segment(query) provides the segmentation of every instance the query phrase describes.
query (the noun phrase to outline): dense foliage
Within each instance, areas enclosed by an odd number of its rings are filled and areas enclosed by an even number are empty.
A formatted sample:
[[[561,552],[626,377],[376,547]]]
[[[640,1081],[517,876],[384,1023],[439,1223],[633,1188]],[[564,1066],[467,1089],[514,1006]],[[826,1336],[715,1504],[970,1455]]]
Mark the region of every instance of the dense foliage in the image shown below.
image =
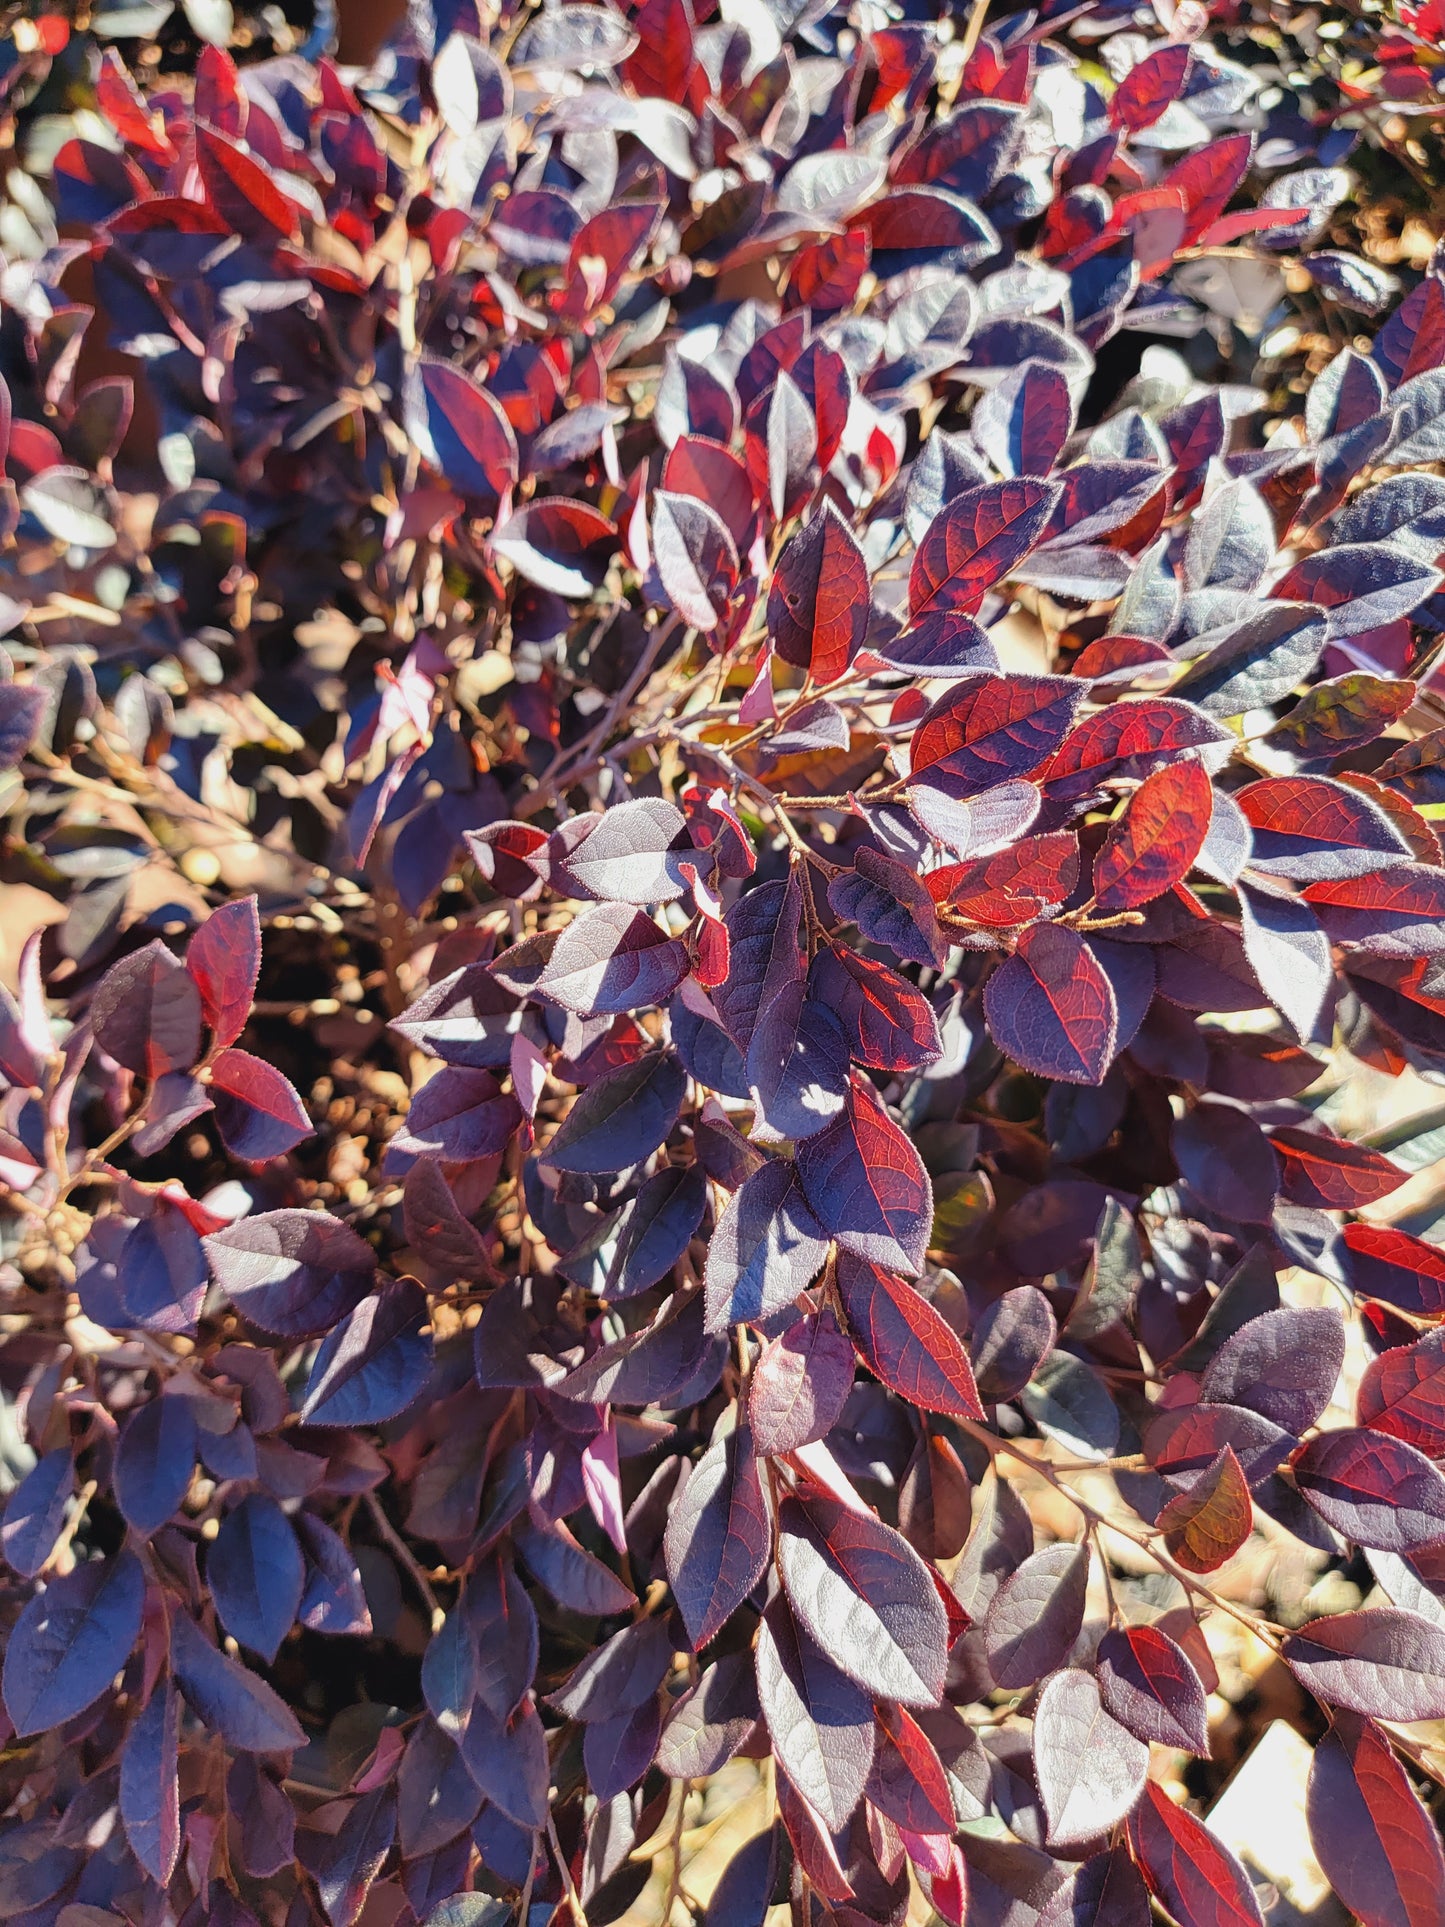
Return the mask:
[[[1438,1082],[1445,1068],[1445,743],[1425,688],[1445,616],[1445,273],[1397,277],[1355,244],[1350,156],[1438,75],[1423,9],[1402,17],[1369,84],[1302,68],[1239,9],[1085,5],[934,21],[775,0],[573,2],[499,17],[424,0],[367,73],[345,74],[275,10],[235,31],[225,0],[12,20],[0,81],[11,168],[0,218],[0,754],[6,992],[0,996],[4,1522],[0,1914],[27,1923],[482,1923],[803,1922],[1146,1927],[1152,1901],[1183,1927],[1263,1921],[1247,1870],[1165,1783],[1210,1754],[1208,1614],[1241,1618],[1315,1703],[1308,1819],[1325,1874],[1366,1927],[1438,1921],[1445,1853],[1420,1789],[1440,1766],[1419,1723],[1445,1715],[1445,1255],[1381,1208],[1444,1145],[1430,1134],[1383,1151],[1330,1128],[1349,1066]],[[1380,1588],[1367,1606],[1287,1626],[1219,1591],[1217,1574],[1262,1529]],[[757,1824],[699,1893],[683,1868],[704,1784],[739,1756],[759,1762]],[[1333,1406],[1349,1339],[1366,1360]]]

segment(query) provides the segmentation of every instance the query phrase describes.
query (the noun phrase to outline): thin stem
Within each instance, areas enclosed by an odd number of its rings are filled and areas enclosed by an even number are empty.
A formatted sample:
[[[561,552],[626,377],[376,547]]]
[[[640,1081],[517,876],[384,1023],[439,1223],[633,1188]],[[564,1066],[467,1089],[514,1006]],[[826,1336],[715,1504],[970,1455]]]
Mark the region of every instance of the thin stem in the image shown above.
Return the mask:
[[[555,1818],[549,1809],[547,1824],[547,1834],[558,1869],[562,1879],[574,1927],[588,1927],[586,1914],[565,1855],[562,1850],[556,1829]]]
[[[411,1579],[414,1586],[428,1607],[433,1636],[439,1631],[445,1619],[445,1615],[424,1572],[387,1516],[375,1493],[370,1491],[365,1494],[365,1503],[378,1532]]]
[[[1188,1592],[1205,1599],[1214,1607],[1236,1620],[1275,1652],[1279,1650],[1280,1638],[1270,1623],[1231,1602],[1181,1566],[1158,1546],[1156,1536],[1147,1529],[1133,1527],[1098,1510],[1065,1484],[1050,1465],[1007,1439],[1000,1438],[975,1421],[960,1417],[955,1422],[994,1456],[1003,1451],[1025,1464],[1071,1504],[1096,1529],[1102,1527],[1135,1544]]]

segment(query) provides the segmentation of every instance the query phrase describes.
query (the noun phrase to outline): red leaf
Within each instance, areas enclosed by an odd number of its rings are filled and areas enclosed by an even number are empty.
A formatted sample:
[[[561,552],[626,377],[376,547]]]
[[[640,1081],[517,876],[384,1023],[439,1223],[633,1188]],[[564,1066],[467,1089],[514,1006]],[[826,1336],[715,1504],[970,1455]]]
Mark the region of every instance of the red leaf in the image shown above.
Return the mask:
[[[1343,1237],[1349,1281],[1356,1291],[1418,1316],[1437,1316],[1445,1312],[1445,1253],[1416,1236],[1394,1227],[1357,1222],[1344,1226]]]
[[[1228,730],[1185,702],[1163,698],[1142,698],[1118,702],[1085,718],[1071,731],[1037,779],[1067,801],[1089,794],[1104,777],[1141,778],[1159,764],[1166,763],[1178,752],[1227,741]]]
[[[1061,925],[1040,923],[1023,931],[1016,952],[989,978],[984,995],[986,1016],[996,1044],[1025,1069],[1072,1084],[1099,1084],[1113,1059],[1118,1014],[1112,984],[1090,949],[1074,931]]]
[[[1135,908],[1161,895],[1184,880],[1203,846],[1212,819],[1213,791],[1208,774],[1200,762],[1187,758],[1153,772],[1132,796],[1122,817],[1111,826],[1093,867],[1097,908],[1108,912]]]
[[[631,265],[649,243],[663,215],[661,205],[650,202],[629,202],[607,207],[583,224],[571,241],[566,287],[554,297],[560,315],[578,320],[611,299]]]
[[[1097,1680],[1084,1671],[1072,1667],[1054,1674],[1043,1686],[1034,1713],[1031,1752],[1048,1823],[1048,1844],[1054,1848],[1083,1845],[1101,1836],[1133,1809],[1146,1782],[1150,1749],[1103,1709]]]
[[[689,80],[696,66],[691,9],[685,0],[645,0],[630,13],[630,23],[640,43],[622,62],[620,72],[639,97],[660,99],[680,105],[686,104]]]
[[[835,1121],[800,1145],[797,1162],[804,1193],[816,1217],[843,1249],[875,1263],[915,1276],[922,1271],[932,1223],[933,1200],[930,1179],[909,1136],[895,1123],[869,1083],[855,1072],[850,1078],[844,1111]]]
[[[1109,1630],[1099,1644],[1096,1663],[1104,1707],[1141,1739],[1210,1756],[1206,1696],[1203,1684],[1183,1649],[1154,1624]]]
[[[970,677],[935,702],[919,723],[910,746],[911,772],[955,793],[980,791],[1038,769],[1065,738],[1084,693],[1084,686],[1067,678],[984,675]]]
[[[211,1088],[217,1124],[225,1144],[234,1156],[256,1163],[283,1156],[315,1130],[298,1094],[287,1078],[271,1064],[244,1051],[232,1048],[221,1051],[211,1067]]]
[[[105,49],[96,83],[96,103],[108,126],[129,147],[137,149],[168,166],[175,160],[175,148],[155,123],[160,117],[152,115],[144,98],[113,48]]]
[[[1217,219],[1243,180],[1253,156],[1254,138],[1252,134],[1236,134],[1213,141],[1189,155],[1164,176],[1162,184],[1183,193],[1188,211],[1185,240],[1192,243]]]
[[[1200,1573],[1213,1572],[1235,1554],[1250,1536],[1253,1514],[1248,1483],[1232,1448],[1227,1443],[1209,1468],[1200,1474],[1188,1490],[1166,1501],[1156,1520],[1164,1535],[1165,1546],[1176,1562],[1187,1570]]]
[[[884,1701],[878,1708],[879,1729],[872,1768],[865,1791],[872,1803],[899,1826],[920,1834],[953,1834],[956,1824],[948,1777],[931,1742],[907,1710]]]
[[[1401,1439],[1434,1459],[1445,1457],[1445,1332],[1429,1333],[1416,1343],[1388,1351],[1370,1362],[1362,1377],[1357,1396],[1357,1416],[1360,1424]]]
[[[568,598],[587,595],[600,585],[619,542],[616,526],[591,505],[559,496],[550,496],[533,501],[507,518],[494,532],[491,547],[521,575],[540,588]]]
[[[1154,124],[1172,102],[1178,99],[1186,81],[1192,51],[1187,44],[1174,43],[1163,47],[1147,55],[1133,67],[1116,89],[1109,103],[1109,118],[1114,125],[1137,133]]]
[[[861,1357],[873,1374],[910,1403],[931,1411],[983,1421],[985,1415],[978,1396],[970,1361],[959,1336],[935,1308],[914,1289],[845,1251],[839,1253],[836,1276],[839,1296]]]
[[[1327,778],[1295,776],[1263,779],[1240,790],[1235,797],[1254,831],[1251,863],[1266,872],[1307,879],[1359,871],[1371,872],[1408,855],[1408,847],[1382,810],[1360,793]]]
[[[195,130],[197,164],[207,201],[241,238],[262,246],[299,235],[298,211],[278,189],[265,170],[238,145],[203,124]]]
[[[1255,1892],[1241,1863],[1190,1812],[1174,1804],[1159,1786],[1151,1782],[1145,1788],[1144,1798],[1129,1826],[1136,1857],[1152,1893],[1175,1919],[1189,1927],[1265,1927]]]
[[[818,514],[786,544],[778,563],[767,607],[768,627],[780,658],[809,672],[819,684],[833,682],[844,673],[866,634],[871,611],[867,565],[856,539],[836,507],[826,500]]]
[[[853,229],[800,249],[792,260],[788,284],[789,305],[800,305],[820,314],[834,313],[852,302],[871,258],[871,243],[867,230]]]
[[[185,964],[200,993],[205,1023],[219,1046],[231,1045],[240,1035],[249,1016],[261,967],[261,932],[256,896],[252,895],[220,906],[197,931],[187,949]]]
[[[924,880],[934,901],[945,906],[950,917],[995,929],[1013,928],[1032,921],[1047,909],[1063,903],[1074,889],[1079,877],[1078,837],[1070,830],[1025,838],[992,856],[934,870]]]
[[[1438,1918],[1445,1889],[1445,1855],[1438,1828],[1420,1800],[1382,1732],[1370,1721],[1347,1712],[1338,1715],[1315,1749],[1307,1790],[1307,1812],[1311,1839],[1321,1866],[1338,1896],[1365,1927],[1424,1927]]]
[[[1415,863],[1402,863],[1363,876],[1329,879],[1309,884],[1304,893],[1306,900],[1317,907],[1326,931],[1337,943],[1357,944],[1374,955],[1414,957],[1439,955],[1445,918],[1445,870]]]
[[[934,519],[916,553],[910,574],[909,605],[913,619],[929,608],[961,608],[974,613],[987,590],[1006,577],[1040,540],[1061,492],[1056,483],[1017,479],[969,488],[947,505]]]
[[[1407,1181],[1410,1175],[1377,1151],[1327,1134],[1294,1127],[1280,1127],[1269,1134],[1281,1160],[1284,1195],[1291,1203],[1323,1209],[1357,1209],[1389,1195]]]
[[[943,1056],[936,1015],[926,997],[890,966],[843,945],[824,943],[815,955],[809,974],[809,993],[837,1016],[849,1041],[850,1051],[855,1063],[881,1070],[911,1070]]]

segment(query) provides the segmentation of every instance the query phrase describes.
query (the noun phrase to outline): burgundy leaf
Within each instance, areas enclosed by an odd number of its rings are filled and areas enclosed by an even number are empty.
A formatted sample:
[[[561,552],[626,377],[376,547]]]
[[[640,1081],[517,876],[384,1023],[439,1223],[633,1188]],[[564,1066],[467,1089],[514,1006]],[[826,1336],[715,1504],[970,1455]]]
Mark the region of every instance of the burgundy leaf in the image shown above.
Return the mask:
[[[1093,1855],[1054,1894],[1038,1918],[1039,1927],[1148,1927],[1151,1918],[1148,1894],[1141,1874],[1123,1844],[1109,1852]]]
[[[158,940],[111,966],[95,992],[91,1005],[91,1023],[97,1044],[126,1068],[153,1081],[169,1071],[190,1069],[200,1055],[201,996],[183,964]]]
[[[840,1416],[854,1380],[854,1352],[830,1311],[805,1316],[765,1347],[753,1371],[749,1386],[748,1411],[756,1452],[764,1457],[782,1454],[827,1435]]]
[[[796,1163],[804,1194],[818,1221],[846,1250],[873,1263],[914,1275],[921,1272],[932,1223],[933,1201],[930,1180],[910,1139],[893,1120],[869,1083],[855,1073],[850,1080],[845,1109],[839,1118],[801,1145]]]
[[[1089,1567],[1089,1547],[1061,1542],[1029,1555],[1002,1584],[988,1609],[983,1629],[989,1668],[996,1685],[1010,1691],[1029,1686],[1067,1661],[1082,1628]]]
[[[769,1318],[793,1302],[811,1283],[827,1257],[827,1234],[808,1206],[798,1164],[781,1160],[768,1163],[748,1177],[727,1204],[712,1236],[706,1264],[706,1328],[722,1332],[735,1323]]]
[[[1344,1361],[1346,1336],[1342,1318],[1332,1308],[1298,1306],[1262,1313],[1228,1338],[1208,1366],[1200,1385],[1200,1398],[1211,1402],[1249,1407],[1289,1431],[1299,1435],[1314,1424],[1329,1403]]]
[[[1108,1630],[1100,1642],[1096,1662],[1103,1707],[1140,1739],[1190,1751],[1205,1758],[1210,1755],[1205,1688],[1184,1650],[1155,1624]]]
[[[985,1006],[994,1040],[1025,1069],[1072,1084],[1100,1083],[1114,1054],[1117,1026],[1117,1005],[1110,980],[1085,942],[1074,931],[1056,924],[1035,924],[1022,933],[1016,952],[989,978],[985,991]]]
[[[1425,1455],[1402,1439],[1375,1429],[1342,1429],[1320,1433],[1310,1440],[1293,1463],[1294,1482],[1325,1521],[1362,1545],[1403,1554],[1445,1537],[1445,1476]]]
[[[873,1764],[866,1788],[868,1800],[900,1827],[922,1835],[951,1835],[956,1823],[948,1777],[938,1755],[922,1728],[903,1708],[885,1703],[878,1711],[878,1729]]]
[[[1326,1704],[1377,1718],[1406,1721],[1445,1718],[1445,1632],[1432,1622],[1409,1611],[1379,1608],[1318,1619],[1285,1640],[1281,1654],[1306,1688]]]
[[[755,1650],[758,1694],[774,1753],[788,1778],[830,1828],[844,1827],[863,1794],[873,1760],[876,1732],[872,1706],[866,1694],[836,1667],[793,1616],[780,1595],[768,1604],[759,1625]]]
[[[669,1520],[665,1542],[668,1577],[695,1651],[706,1645],[747,1598],[765,1571],[772,1544],[772,1525],[760,1480],[752,1437],[745,1424],[715,1442],[693,1470]]]
[[[1151,1893],[1178,1921],[1208,1923],[1208,1927],[1264,1927],[1264,1918],[1246,1871],[1232,1853],[1186,1809],[1175,1805],[1158,1785],[1150,1781],[1130,1825],[1131,1844]]]
[[[1252,829],[1251,865],[1263,872],[1306,882],[1371,874],[1408,858],[1410,848],[1381,808],[1347,785],[1314,775],[1269,778],[1247,785],[1236,797]]]
[[[202,125],[195,127],[195,156],[202,186],[210,206],[244,240],[266,247],[291,238],[298,230],[297,211],[276,186],[264,168],[241,147],[212,128]]]
[[[268,1062],[234,1047],[222,1050],[211,1064],[210,1084],[217,1125],[228,1150],[235,1156],[257,1163],[283,1156],[315,1131],[298,1093],[288,1079]]]
[[[984,1417],[967,1352],[955,1331],[920,1293],[873,1264],[845,1250],[839,1253],[836,1275],[839,1297],[863,1362],[885,1384],[912,1403],[925,1409],[981,1421]]]
[[[407,378],[405,413],[408,432],[426,461],[454,490],[492,506],[511,488],[518,476],[517,442],[498,400],[478,381],[455,364],[423,355]]]
[[[583,1092],[548,1145],[545,1159],[559,1170],[588,1173],[625,1169],[645,1160],[666,1140],[680,1113],[686,1081],[677,1057],[670,1051],[649,1052],[605,1074]],[[508,1128],[502,1144],[520,1120],[520,1112],[511,1098]]]
[[[687,973],[689,961],[685,944],[679,938],[669,938],[645,912],[621,903],[601,903],[583,912],[562,932],[537,980],[537,988],[563,1008],[584,1016],[609,1015],[663,1003]]]
[[[831,683],[844,673],[867,633],[870,609],[867,567],[856,539],[835,507],[827,501],[816,516],[788,543],[780,556],[768,602],[768,624],[781,659],[810,671],[815,683]]]
[[[290,1209],[251,1216],[204,1238],[205,1254],[216,1282],[239,1312],[261,1329],[289,1338],[327,1332],[359,1303],[370,1287],[375,1265],[373,1250],[353,1231],[326,1213]]]
[[[1429,1920],[1445,1888],[1445,1853],[1438,1829],[1394,1755],[1386,1737],[1372,1721],[1340,1711],[1315,1748],[1307,1790],[1307,1813],[1312,1846],[1336,1894],[1367,1927],[1391,1927]]]
[[[930,891],[909,867],[864,846],[858,850],[854,869],[836,875],[828,887],[828,903],[837,915],[856,924],[864,936],[891,949],[901,960],[939,967],[947,956],[947,946],[940,932]]]
[[[658,491],[654,499],[652,541],[658,572],[671,604],[687,624],[706,633],[718,626],[739,579],[738,553],[729,531],[716,511],[695,498]]]
[[[565,861],[565,878],[579,882],[596,897],[640,905],[676,900],[688,886],[681,867],[685,863],[700,864],[702,858],[691,842],[682,812],[663,799],[640,798],[617,805],[595,819],[579,844],[570,848]]]

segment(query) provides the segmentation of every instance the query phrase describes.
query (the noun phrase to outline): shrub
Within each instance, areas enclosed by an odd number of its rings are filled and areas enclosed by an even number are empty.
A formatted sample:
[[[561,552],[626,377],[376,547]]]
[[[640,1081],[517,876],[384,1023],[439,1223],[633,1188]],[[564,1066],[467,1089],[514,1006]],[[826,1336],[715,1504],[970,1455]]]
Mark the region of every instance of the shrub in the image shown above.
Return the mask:
[[[0,1176],[7,1187],[4,1831],[0,1911],[23,1922],[427,1922],[678,1920],[902,1923],[919,1890],[944,1921],[1144,1924],[1152,1900],[1184,1927],[1263,1920],[1246,1870],[1164,1782],[1208,1788],[1209,1615],[1239,1619],[1317,1705],[1308,1815],[1325,1873],[1366,1924],[1437,1918],[1445,1853],[1412,1776],[1439,1768],[1408,1723],[1445,1717],[1445,1259],[1376,1208],[1442,1148],[1429,1130],[1371,1146],[1332,1129],[1351,1064],[1441,1079],[1444,745],[1424,687],[1445,622],[1445,276],[1399,282],[1354,245],[1347,160],[1369,114],[1320,67],[1307,82],[1243,20],[1208,42],[1197,2],[884,23],[880,9],[565,5],[508,18],[422,4],[368,74],[346,75],[269,13],[239,29],[200,2],[97,19],[17,21],[4,78],[12,151],[3,295],[5,925],[16,994],[0,998]],[[1218,1577],[1259,1524],[1385,1601],[1281,1624]],[[1367,1363],[1336,1406],[1347,1329],[1344,1302]]]

